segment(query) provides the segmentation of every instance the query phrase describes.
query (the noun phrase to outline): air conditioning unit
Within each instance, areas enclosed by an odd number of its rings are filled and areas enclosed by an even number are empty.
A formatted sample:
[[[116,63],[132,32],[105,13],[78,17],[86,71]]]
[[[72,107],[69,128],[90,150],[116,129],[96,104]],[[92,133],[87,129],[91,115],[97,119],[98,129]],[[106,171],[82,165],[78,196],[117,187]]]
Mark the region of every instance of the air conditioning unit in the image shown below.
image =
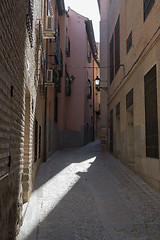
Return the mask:
[[[52,69],[48,69],[47,72],[46,84],[47,83],[53,83],[53,70]]]
[[[46,31],[52,31],[53,33],[54,29],[54,17],[52,16],[47,16],[46,21]]]

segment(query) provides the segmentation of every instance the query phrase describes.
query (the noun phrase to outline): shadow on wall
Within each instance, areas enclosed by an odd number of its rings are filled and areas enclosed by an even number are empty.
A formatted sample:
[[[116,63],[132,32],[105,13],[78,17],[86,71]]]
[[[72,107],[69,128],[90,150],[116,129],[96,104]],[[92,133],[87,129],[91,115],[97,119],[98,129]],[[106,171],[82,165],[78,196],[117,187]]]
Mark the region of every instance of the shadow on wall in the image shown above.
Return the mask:
[[[21,198],[22,191],[20,182],[21,180],[21,176],[19,172],[23,154],[23,142],[24,144],[23,135],[24,117],[22,113],[24,112],[24,83],[25,55],[26,29],[26,15],[27,1],[25,5],[23,0],[16,0],[10,1],[0,0],[0,27],[1,29],[0,36],[0,91],[1,99],[0,97],[1,119],[3,123],[0,127],[1,139],[5,146],[0,145],[0,152],[2,153],[0,157],[0,207],[1,219],[0,223],[1,235],[1,240],[11,239],[15,239],[16,231],[20,224],[21,220],[20,215],[21,217],[22,196]]]

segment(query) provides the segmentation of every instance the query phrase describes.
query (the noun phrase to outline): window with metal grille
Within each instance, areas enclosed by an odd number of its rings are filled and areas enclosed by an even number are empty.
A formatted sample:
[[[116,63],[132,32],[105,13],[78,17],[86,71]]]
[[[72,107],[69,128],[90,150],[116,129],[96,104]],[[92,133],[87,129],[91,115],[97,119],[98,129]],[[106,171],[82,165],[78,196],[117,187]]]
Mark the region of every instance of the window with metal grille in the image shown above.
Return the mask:
[[[159,153],[158,144],[159,146],[158,139],[158,122],[157,103],[157,96],[156,69],[156,64],[144,77],[145,97],[145,120],[146,140],[146,156],[149,157],[155,158],[159,158]]]
[[[111,84],[114,78],[114,56],[113,41],[113,34],[110,42],[110,84]]]
[[[113,110],[111,110],[110,113],[110,152],[113,152]]]
[[[58,22],[58,27],[56,37],[56,60],[57,64],[59,64],[59,60],[60,54],[59,56],[60,52],[60,27]]]
[[[127,53],[128,53],[132,46],[132,31],[131,31],[127,39],[126,46]]]
[[[126,109],[130,108],[133,104],[133,89],[129,90],[131,91],[126,95]]]
[[[63,56],[62,49],[60,49],[60,72],[61,78],[63,75]]]
[[[120,117],[120,101],[116,106],[116,116],[117,118]]]
[[[71,84],[70,77],[67,70],[67,66],[65,63],[65,93],[67,96],[71,96]]]
[[[120,67],[120,22],[119,18],[120,20],[119,16],[118,18],[115,29],[115,75],[116,75]]]
[[[58,120],[58,97],[56,92],[55,97],[55,110],[54,108],[55,112],[55,118],[54,119],[56,123]]]
[[[143,0],[144,10],[144,21],[145,21],[151,10],[155,2],[155,0]]]
[[[112,36],[110,43],[110,82],[111,84],[113,80],[115,75],[116,75],[120,67],[120,16],[119,16],[114,30],[114,34]]]
[[[41,126],[39,126],[39,159],[41,156]]]
[[[67,37],[67,41],[66,52],[67,57],[70,57],[70,41],[69,37]]]
[[[32,0],[28,0],[27,3],[27,10],[26,23],[29,36],[30,44],[32,48],[33,46],[33,11],[34,1]]]
[[[37,152],[38,138],[38,122],[39,121],[35,120],[35,157],[34,161],[37,161]]]
[[[87,54],[88,62],[91,63],[91,48],[88,40],[87,47]]]

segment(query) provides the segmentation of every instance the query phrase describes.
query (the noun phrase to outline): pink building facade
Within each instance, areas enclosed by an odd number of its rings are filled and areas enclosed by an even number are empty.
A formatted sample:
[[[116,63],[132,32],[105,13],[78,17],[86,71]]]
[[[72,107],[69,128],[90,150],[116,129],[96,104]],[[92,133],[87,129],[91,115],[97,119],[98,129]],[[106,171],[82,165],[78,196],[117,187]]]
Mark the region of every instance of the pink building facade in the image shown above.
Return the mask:
[[[77,13],[69,8],[65,15],[60,23],[60,45],[62,46],[63,60],[63,75],[61,87],[61,93],[58,94],[58,121],[59,143],[59,148],[70,147],[74,147],[81,146],[93,140],[94,136],[94,106],[93,97],[94,91],[93,87],[94,81],[94,60],[93,56],[96,57],[97,51],[95,46],[94,35],[93,33],[92,40],[91,42],[88,35],[87,26],[87,22],[89,22],[89,19]],[[90,23],[91,27],[92,25],[91,21]]]

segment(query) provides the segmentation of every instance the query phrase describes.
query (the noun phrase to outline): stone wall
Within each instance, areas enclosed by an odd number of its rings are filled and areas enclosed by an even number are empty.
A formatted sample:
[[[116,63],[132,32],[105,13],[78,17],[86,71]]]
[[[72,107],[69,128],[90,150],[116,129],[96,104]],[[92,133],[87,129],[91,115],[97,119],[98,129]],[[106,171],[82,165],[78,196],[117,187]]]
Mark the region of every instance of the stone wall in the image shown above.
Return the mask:
[[[102,103],[101,110],[103,117],[108,110],[108,117],[104,120],[107,122],[108,134],[108,148],[110,147],[113,139],[113,147],[110,148],[114,154],[124,162],[129,167],[140,175],[148,182],[158,190],[160,190],[160,162],[158,156],[150,157],[146,157],[146,131],[145,108],[145,92],[144,77],[149,70],[155,65],[157,70],[156,74],[157,96],[158,122],[160,122],[160,103],[159,105],[160,78],[159,74],[160,58],[158,53],[160,48],[160,40],[159,36],[160,32],[160,17],[158,12],[160,9],[160,3],[155,1],[146,19],[144,21],[144,13],[143,2],[136,0],[134,1],[130,0],[126,2],[125,0],[120,1],[110,0],[105,1],[101,0],[102,8],[106,5],[105,17],[102,13],[103,18],[101,22],[101,53],[103,53],[107,50],[106,54],[101,54],[101,64],[104,68],[101,69],[101,74],[102,80],[107,79],[108,86],[108,90],[105,95],[101,95],[101,101]],[[120,64],[118,72],[114,76],[113,81],[110,81],[110,58],[113,48],[115,52],[115,46],[111,48],[112,44],[111,39],[115,39],[115,28],[118,18],[120,19],[119,31],[120,35]],[[133,104],[131,104],[130,108],[126,107],[126,96],[133,88]],[[116,114],[116,107],[120,102],[120,114]],[[130,41],[130,49],[127,45],[129,37],[132,36],[132,41]],[[113,109],[113,125],[110,117],[110,113]],[[107,100],[107,104],[103,105],[106,98]],[[160,140],[160,130],[158,133],[158,137]],[[112,64],[115,64],[114,59]],[[160,149],[160,142],[159,144],[159,151]]]

